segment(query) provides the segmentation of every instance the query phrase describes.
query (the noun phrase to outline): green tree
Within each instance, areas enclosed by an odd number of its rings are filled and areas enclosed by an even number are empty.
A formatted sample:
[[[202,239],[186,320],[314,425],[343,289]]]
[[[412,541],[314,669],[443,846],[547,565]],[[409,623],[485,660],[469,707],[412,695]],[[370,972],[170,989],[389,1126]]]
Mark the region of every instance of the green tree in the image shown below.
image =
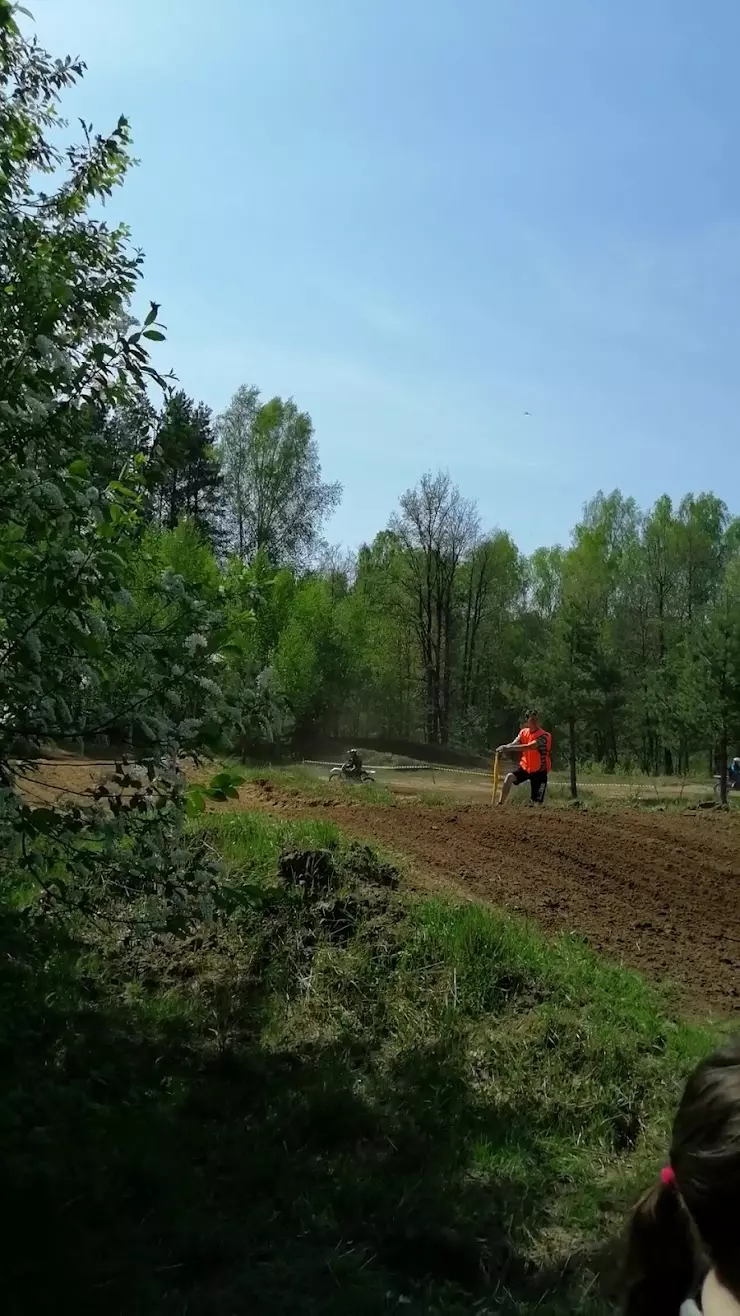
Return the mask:
[[[353,593],[366,620],[362,633],[366,662],[366,682],[357,695],[358,730],[380,731],[388,738],[408,738],[422,735],[424,726],[423,675],[420,665],[418,640],[407,620],[406,573],[403,550],[397,537],[391,531],[381,531],[369,546],[363,546],[358,556],[357,573]]]
[[[54,61],[21,34],[9,4],[0,2],[0,263],[4,293],[0,303],[0,704],[0,760],[6,758],[15,736],[33,738],[76,729],[76,712],[108,647],[101,610],[115,603],[126,571],[124,544],[133,533],[137,517],[131,489],[114,479],[102,490],[93,479],[84,437],[90,412],[124,404],[156,374],[147,359],[145,338],[159,336],[154,305],[143,326],[133,330],[126,311],[140,274],[141,256],[129,248],[126,231],[89,216],[88,209],[121,182],[128,164],[129,132],[124,119],[106,139],[86,129],[82,144],[61,152],[50,143],[49,131],[57,126],[58,97],[82,72],[71,60]],[[50,193],[38,189],[44,174],[54,181]]]
[[[211,542],[218,543],[220,539],[221,499],[222,476],[214,445],[215,439],[210,409],[203,404],[196,404],[181,390],[168,396],[159,420],[146,472],[146,482],[158,523],[172,530],[183,517],[188,517]]]
[[[584,573],[584,564],[577,548],[547,560],[547,576],[552,593],[548,595],[549,620],[543,622],[538,638],[524,666],[524,681],[520,702],[537,703],[553,728],[562,727],[567,731],[571,796],[577,798],[578,734],[587,720],[594,694],[594,625],[589,596],[589,582]]]
[[[625,706],[629,691],[629,670],[624,661],[623,645],[630,640],[630,632],[625,623],[625,603],[624,586],[627,565],[637,543],[639,528],[639,514],[635,503],[616,490],[608,495],[600,493],[586,504],[582,518],[573,531],[573,551],[569,554],[570,572],[576,563],[581,598],[588,601],[588,623],[591,631],[593,656],[592,673],[595,684],[590,723],[582,728],[588,739],[589,756],[613,769],[617,764]]]
[[[352,687],[352,664],[356,652],[333,602],[329,582],[310,575],[296,586],[289,619],[278,640],[274,662],[276,686],[292,713],[299,739],[311,738],[319,730],[338,732],[340,712]]]
[[[157,422],[157,413],[148,394],[138,389],[132,391],[127,401],[105,412],[96,409],[80,415],[80,422],[88,431],[82,441],[91,463],[91,473],[99,484],[106,485],[133,467],[137,462],[148,461],[152,450]],[[145,497],[142,506],[146,519],[152,519],[151,498]]]
[[[390,527],[404,550],[404,589],[407,620],[415,633],[425,681],[426,737],[429,743],[448,744],[452,724],[454,681],[458,617],[457,602],[462,564],[480,541],[480,526],[475,505],[463,497],[446,472],[426,473],[415,487],[406,491],[400,500],[400,511],[391,518]]]
[[[231,524],[230,543],[243,561],[262,551],[274,565],[306,566],[320,547],[322,526],[340,500],[341,486],[322,482],[318,448],[309,414],[298,410],[292,399],[285,401],[277,397],[260,405],[258,389],[241,386],[216,425]]]
[[[719,764],[721,799],[724,804],[727,800],[727,769],[731,737],[740,735],[740,557],[734,554],[727,563],[715,598],[700,632],[698,646],[698,664],[700,680],[695,682],[692,691],[693,696],[698,691],[707,708],[709,723],[716,745]]]
[[[129,163],[129,131],[123,118],[108,138],[83,125],[83,141],[64,150],[57,148],[59,96],[81,75],[81,65],[53,59],[20,31],[8,0],[0,0],[0,414],[0,779],[5,837],[13,862],[31,875],[53,909],[129,917],[133,906],[175,932],[201,897],[213,894],[212,872],[202,845],[183,833],[184,781],[173,760],[147,769],[122,768],[106,795],[109,809],[31,807],[17,791],[19,739],[38,745],[51,737],[101,734],[136,719],[144,734],[150,729],[159,749],[202,738],[203,720],[223,726],[224,697],[214,677],[222,637],[218,609],[169,568],[152,581],[150,609],[133,625],[134,601],[128,586],[142,540],[142,453],[137,453],[107,480],[97,420],[132,404],[152,381],[164,384],[147,356],[147,343],[163,339],[154,303],[140,326],[132,322],[128,308],[141,274],[141,256],[130,247],[127,231],[96,217],[100,204],[122,180]],[[174,613],[180,628],[175,646],[169,622]]]
[[[457,698],[458,737],[463,743],[482,748],[498,742],[512,710],[504,687],[514,668],[519,650],[518,617],[523,604],[525,586],[524,563],[510,536],[502,532],[496,532],[473,548],[462,567],[459,589],[459,690]]]

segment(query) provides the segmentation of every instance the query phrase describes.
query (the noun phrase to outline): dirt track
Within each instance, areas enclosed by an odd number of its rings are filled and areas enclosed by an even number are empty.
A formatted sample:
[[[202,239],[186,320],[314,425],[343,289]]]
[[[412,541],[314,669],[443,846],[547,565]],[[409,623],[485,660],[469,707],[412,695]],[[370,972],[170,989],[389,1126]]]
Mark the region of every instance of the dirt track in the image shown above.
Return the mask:
[[[699,1009],[708,1005],[727,1013],[737,1009],[740,998],[740,828],[734,819],[714,811],[677,814],[641,814],[633,810],[597,811],[508,809],[499,812],[483,805],[429,808],[407,801],[391,807],[338,800],[310,801],[265,785],[242,790],[242,804],[293,816],[330,818],[351,835],[379,843],[411,858],[420,881],[430,887],[451,890],[519,911],[550,931],[574,931],[584,936],[592,947],[643,972],[655,980],[671,980],[680,986],[687,1005]]]
[[[433,807],[401,796],[394,808],[348,797],[345,791],[312,800],[296,790],[283,790],[268,783],[242,787],[239,807],[263,809],[290,817],[327,817],[356,837],[378,843],[411,859],[415,880],[428,888],[450,891],[519,911],[549,931],[574,931],[585,937],[593,948],[637,968],[655,980],[671,980],[679,986],[688,1007],[700,1010],[708,1005],[729,1013],[740,1007],[740,818],[714,811],[665,814],[620,808],[579,811],[564,809],[492,809],[488,803],[461,802]],[[44,765],[23,782],[30,801],[37,804],[70,796],[89,803],[92,784],[107,771],[102,763],[62,761]]]

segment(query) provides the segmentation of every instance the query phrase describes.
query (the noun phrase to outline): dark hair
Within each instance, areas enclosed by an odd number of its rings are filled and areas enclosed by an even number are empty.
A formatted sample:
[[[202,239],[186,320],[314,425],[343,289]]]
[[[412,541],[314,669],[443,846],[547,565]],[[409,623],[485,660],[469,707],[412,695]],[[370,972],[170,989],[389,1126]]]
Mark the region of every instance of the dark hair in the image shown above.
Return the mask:
[[[676,1180],[672,1183],[657,1182],[636,1206],[629,1228],[626,1282],[628,1316],[675,1316],[706,1268],[713,1267],[720,1282],[740,1300],[740,1036],[699,1065],[688,1080],[673,1126],[670,1162]]]
[[[538,710],[535,708],[530,708],[525,711],[524,717],[525,721],[528,721],[535,718],[538,718]]]

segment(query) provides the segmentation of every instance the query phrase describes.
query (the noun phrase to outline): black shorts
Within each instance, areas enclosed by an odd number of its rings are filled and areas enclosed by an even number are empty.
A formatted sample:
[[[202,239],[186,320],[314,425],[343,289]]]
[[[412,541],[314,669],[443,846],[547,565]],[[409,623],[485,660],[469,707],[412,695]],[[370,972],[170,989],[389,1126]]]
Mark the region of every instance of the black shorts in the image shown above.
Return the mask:
[[[531,799],[533,803],[540,804],[544,803],[545,796],[548,782],[548,775],[546,771],[540,771],[531,773],[520,767],[513,772],[514,781],[517,786],[522,784],[526,781],[530,781]]]

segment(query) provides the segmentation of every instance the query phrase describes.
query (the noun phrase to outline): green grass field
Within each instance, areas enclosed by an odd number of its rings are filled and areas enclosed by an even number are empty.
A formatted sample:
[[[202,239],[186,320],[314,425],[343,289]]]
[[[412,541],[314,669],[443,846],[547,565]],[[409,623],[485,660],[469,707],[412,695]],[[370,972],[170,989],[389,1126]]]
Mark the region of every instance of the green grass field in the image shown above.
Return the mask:
[[[235,911],[223,924],[206,924],[184,942],[112,932],[52,936],[9,908],[3,913],[5,957],[0,965],[0,1041],[3,1063],[0,1127],[8,1217],[4,1309],[10,1313],[70,1310],[222,1316],[224,1312],[319,1313],[600,1313],[617,1293],[618,1242],[625,1210],[664,1160],[669,1120],[686,1070],[714,1043],[712,1032],[674,1019],[669,1002],[635,975],[603,963],[571,937],[552,941],[505,914],[400,895],[375,857],[324,823],[290,825],[258,814],[211,813],[197,824],[225,860]],[[322,887],[285,887],[274,874],[284,847],[328,849],[332,871]]]

